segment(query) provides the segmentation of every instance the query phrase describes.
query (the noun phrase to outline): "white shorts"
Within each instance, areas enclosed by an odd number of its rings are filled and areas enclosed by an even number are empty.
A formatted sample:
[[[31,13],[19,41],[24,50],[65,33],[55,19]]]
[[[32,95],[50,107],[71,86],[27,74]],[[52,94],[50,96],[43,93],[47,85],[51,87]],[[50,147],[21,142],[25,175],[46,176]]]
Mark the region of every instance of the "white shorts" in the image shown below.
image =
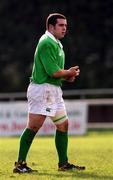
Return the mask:
[[[60,87],[46,83],[42,84],[36,84],[31,82],[28,87],[27,93],[28,103],[28,112],[34,114],[39,114],[47,116],[51,118],[55,124],[59,124],[63,122],[68,119],[65,106],[64,101],[62,97],[62,91]]]

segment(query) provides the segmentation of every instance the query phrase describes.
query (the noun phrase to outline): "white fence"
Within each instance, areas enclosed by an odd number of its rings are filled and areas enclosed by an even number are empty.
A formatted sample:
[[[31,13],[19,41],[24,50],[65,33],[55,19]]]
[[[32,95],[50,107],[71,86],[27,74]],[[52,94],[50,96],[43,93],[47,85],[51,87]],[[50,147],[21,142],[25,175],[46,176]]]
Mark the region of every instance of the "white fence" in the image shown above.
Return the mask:
[[[26,126],[27,116],[27,102],[25,101],[16,101],[14,102],[1,102],[0,105],[0,136],[5,136],[20,135],[25,127]],[[69,134],[74,135],[81,135],[86,133],[87,123],[87,104],[84,102],[80,103],[82,102],[71,101],[67,100],[69,101],[65,101],[66,106],[68,115],[69,117]],[[55,126],[54,125],[48,117],[44,123],[43,127],[40,130],[38,134],[41,135],[50,135],[54,134],[55,130]]]
[[[81,99],[87,99],[87,96],[98,96],[98,98],[102,98],[100,97],[105,96],[108,98],[110,95],[113,99],[113,88],[107,89],[108,88],[104,89],[81,89],[65,90],[63,92],[64,98],[70,97],[74,97],[75,96],[80,98]],[[14,93],[0,93],[0,100],[8,99],[9,100],[21,99],[25,99],[26,97],[26,92],[16,92]]]
[[[89,111],[88,111],[90,106],[100,106],[102,105],[109,106],[113,107],[113,93],[113,89],[96,89],[92,90],[65,90],[64,93],[64,97],[66,104],[67,109],[69,118],[70,119],[69,134],[80,135],[80,134],[84,134],[87,130],[87,128],[113,128],[113,119],[109,122],[102,123],[98,122],[93,122],[93,123],[88,121],[88,115]],[[24,128],[26,124],[27,114],[27,109],[26,94],[27,93],[24,92],[20,93],[0,93],[0,134],[1,136],[16,135],[20,135]],[[39,134],[44,135],[49,135],[54,133],[55,128],[53,124],[51,123],[49,118],[39,132]],[[90,95],[96,95],[100,96],[100,98],[99,98],[91,99],[93,98],[87,99],[86,97]],[[101,96],[101,95],[107,97],[111,96],[112,98],[101,98]],[[66,100],[67,97],[71,96],[71,100]],[[113,114],[110,114],[109,117],[113,117]],[[75,96],[79,97],[75,101]]]

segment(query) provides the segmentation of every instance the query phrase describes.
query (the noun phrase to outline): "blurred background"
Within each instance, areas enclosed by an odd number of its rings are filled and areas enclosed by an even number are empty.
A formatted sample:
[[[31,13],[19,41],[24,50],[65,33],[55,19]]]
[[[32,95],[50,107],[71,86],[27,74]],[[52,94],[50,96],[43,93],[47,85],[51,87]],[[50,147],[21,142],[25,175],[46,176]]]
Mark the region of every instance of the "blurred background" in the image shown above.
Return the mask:
[[[68,32],[66,36],[62,41],[66,56],[66,64],[65,68],[75,65],[79,65],[81,70],[80,77],[73,83],[64,83],[63,87],[64,93],[64,98],[73,99],[71,98],[86,99],[89,105],[88,122],[110,122],[110,128],[113,123],[113,75],[113,0],[76,0],[77,1],[69,0],[62,0],[58,1],[54,0],[22,0],[24,1],[16,0],[1,0],[0,3],[0,85],[0,98],[5,100],[6,98],[13,99],[17,97],[21,98],[25,98],[25,94],[28,85],[33,63],[34,52],[39,38],[45,31],[45,22],[47,17],[50,13],[57,12],[64,14],[67,18],[68,22]],[[89,98],[93,98],[92,101],[87,100]]]
[[[36,47],[39,38],[45,31],[45,24],[46,18],[50,13],[55,12],[63,13],[67,17],[68,21],[68,33],[66,37],[62,41],[66,55],[66,68],[72,66],[76,64],[80,66],[81,74],[79,80],[73,84],[69,84],[65,83],[63,87],[65,89],[80,89],[109,88],[113,88],[113,21],[113,0],[102,0],[104,1],[96,0],[75,0],[77,1],[69,0],[70,1],[64,0],[57,1],[51,0],[25,0],[21,1],[17,0],[1,0],[0,3],[0,81],[1,83],[0,92],[14,92],[16,91],[21,92],[26,91],[27,86],[29,82],[29,77],[31,74],[31,70],[33,62],[34,51]]]

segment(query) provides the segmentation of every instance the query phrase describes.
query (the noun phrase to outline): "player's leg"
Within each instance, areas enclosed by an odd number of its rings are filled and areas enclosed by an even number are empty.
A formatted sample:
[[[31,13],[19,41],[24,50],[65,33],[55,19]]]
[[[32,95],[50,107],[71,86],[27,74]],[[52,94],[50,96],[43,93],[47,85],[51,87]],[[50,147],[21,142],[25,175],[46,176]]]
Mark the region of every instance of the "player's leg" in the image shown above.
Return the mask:
[[[56,126],[55,142],[55,145],[57,150],[59,162],[58,164],[61,165],[66,164],[68,161],[67,151],[68,145],[68,121],[67,116],[64,110],[60,111],[58,111],[55,116],[56,117],[53,117],[51,118],[55,124]]]
[[[57,122],[56,127],[56,131],[55,142],[58,155],[59,159],[58,168],[59,171],[76,170],[76,169],[79,170],[84,170],[85,168],[84,166],[80,166],[72,164],[71,165],[68,161],[68,156],[67,152],[68,148],[68,119],[66,119],[62,122],[59,121],[62,120],[63,119],[59,118],[60,120],[58,121]]]
[[[15,167],[13,171],[15,173],[19,173],[32,172],[35,170],[33,170],[27,166],[26,162],[26,158],[28,153],[33,140],[36,134],[40,128],[43,124],[45,120],[45,117],[47,116],[42,115],[38,115],[29,113],[29,116],[27,125],[20,138],[20,144],[18,157],[18,161],[16,162],[15,163]]]
[[[54,97],[55,99],[55,106],[54,106],[56,111],[54,116],[52,117],[51,118],[54,123],[56,126],[55,143],[58,156],[59,161],[59,165],[66,164],[68,161],[67,153],[68,141],[68,119],[65,107],[64,101],[62,97],[62,92],[61,88],[56,88],[55,86],[56,93]]]
[[[27,125],[24,131],[21,136],[20,141],[20,147],[19,152],[18,161],[26,161],[27,154],[34,138],[36,134],[43,124],[45,119],[45,116],[41,115],[38,115],[29,113],[29,116]]]
[[[55,143],[57,151],[59,160],[58,166],[58,170],[64,171],[66,170],[70,170],[77,169],[82,170],[86,168],[83,166],[78,166],[68,163],[68,157],[67,153],[68,147],[68,118],[66,111],[65,105],[63,99],[61,98],[63,97],[59,98],[59,102],[57,104],[57,109],[56,113],[54,117],[51,117],[51,119],[52,119],[56,126],[56,128]]]
[[[24,171],[27,172],[31,172],[31,168],[27,168],[26,165],[26,158],[30,147],[35,136],[37,132],[43,124],[44,120],[45,120],[46,114],[44,114],[45,106],[43,94],[44,88],[42,86],[31,83],[30,84],[28,88],[27,94],[28,102],[28,120],[27,125],[25,129],[20,138],[20,144],[19,151],[18,160],[15,164],[14,172],[18,172],[23,173]]]
[[[68,161],[68,153],[67,155],[68,147],[68,119],[64,108],[64,112],[63,114],[63,110],[57,112],[55,117],[53,118],[51,118],[55,124],[56,126],[56,128],[55,143],[57,151],[59,160],[58,165],[58,169],[59,171],[76,170],[76,169],[79,170],[84,170],[85,168],[84,166],[80,166],[72,164],[71,165]]]

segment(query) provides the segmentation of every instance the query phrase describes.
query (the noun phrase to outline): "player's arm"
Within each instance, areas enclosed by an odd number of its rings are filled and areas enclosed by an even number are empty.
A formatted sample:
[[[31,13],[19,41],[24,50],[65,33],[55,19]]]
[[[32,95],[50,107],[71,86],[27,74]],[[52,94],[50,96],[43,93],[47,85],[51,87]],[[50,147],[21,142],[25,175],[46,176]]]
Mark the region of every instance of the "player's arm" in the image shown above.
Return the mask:
[[[49,44],[44,44],[39,53],[40,55],[40,59],[42,63],[44,68],[48,75],[56,78],[62,78],[66,80],[66,78],[69,78],[74,77],[78,75],[78,71],[79,67],[77,66],[71,67],[70,69],[66,70],[62,69],[56,64],[56,60],[55,51]]]
[[[69,68],[71,69],[65,70],[61,69],[53,74],[52,76],[56,78],[63,78],[63,79],[71,82],[75,80],[75,77],[79,75],[80,71],[78,66],[74,66],[74,67]]]

